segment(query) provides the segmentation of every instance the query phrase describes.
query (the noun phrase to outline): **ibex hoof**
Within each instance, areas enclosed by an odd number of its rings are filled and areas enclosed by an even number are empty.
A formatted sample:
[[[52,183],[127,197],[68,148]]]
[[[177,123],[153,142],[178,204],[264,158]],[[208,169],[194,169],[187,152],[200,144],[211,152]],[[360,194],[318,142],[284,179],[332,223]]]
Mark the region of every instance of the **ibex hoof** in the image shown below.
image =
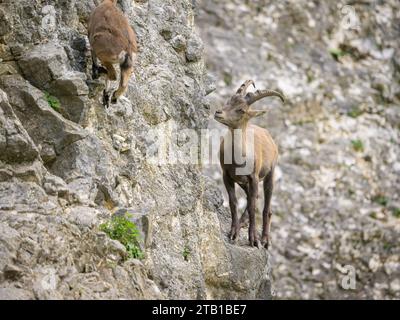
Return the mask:
[[[109,106],[110,97],[107,91],[105,89],[103,92],[103,99],[102,104],[103,102],[104,107],[108,108]]]
[[[259,249],[262,247],[261,242],[258,240],[253,240],[255,241],[250,241],[250,247],[257,247]]]
[[[230,232],[228,235],[229,240],[234,241],[236,240],[237,236],[235,232],[234,233]]]
[[[238,241],[237,238],[235,239],[230,239],[230,243],[233,245],[237,245]]]
[[[231,241],[233,241],[233,243],[236,243],[236,241],[239,236],[240,228],[236,227],[237,226],[232,226],[231,229],[231,231],[228,236]]]
[[[114,104],[118,103],[117,102],[117,99],[114,94],[111,99],[111,103]]]
[[[250,236],[249,241],[250,246],[253,247],[261,248],[261,242],[260,242],[258,237],[256,236]]]
[[[269,238],[268,236],[264,236],[262,239],[261,243],[264,248],[268,250],[269,249],[269,245],[270,243]]]

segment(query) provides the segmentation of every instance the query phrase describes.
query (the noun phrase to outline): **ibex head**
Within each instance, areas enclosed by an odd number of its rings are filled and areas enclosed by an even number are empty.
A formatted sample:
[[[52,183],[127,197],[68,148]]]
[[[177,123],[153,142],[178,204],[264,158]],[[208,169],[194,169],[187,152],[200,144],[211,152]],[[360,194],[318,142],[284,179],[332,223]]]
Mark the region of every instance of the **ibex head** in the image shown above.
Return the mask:
[[[253,93],[246,93],[249,86],[252,85],[255,87],[254,81],[248,80],[243,83],[237,91],[226,104],[222,109],[216,111],[215,115],[215,119],[219,122],[228,126],[232,128],[240,128],[252,118],[259,116],[267,112],[264,110],[255,110],[251,109],[251,105],[257,101],[263,98],[270,96],[276,96],[280,98],[284,102],[285,100],[284,95],[278,91],[268,90],[258,90]]]

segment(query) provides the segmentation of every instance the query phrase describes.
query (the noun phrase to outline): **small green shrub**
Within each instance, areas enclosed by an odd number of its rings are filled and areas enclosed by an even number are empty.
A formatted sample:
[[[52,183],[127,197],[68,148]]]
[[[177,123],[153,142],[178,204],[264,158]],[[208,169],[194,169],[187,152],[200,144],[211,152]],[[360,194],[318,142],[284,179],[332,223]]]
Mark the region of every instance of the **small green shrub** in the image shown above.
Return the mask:
[[[364,151],[364,147],[362,141],[357,139],[358,140],[353,140],[351,141],[353,148],[356,152],[362,152]]]
[[[312,70],[308,69],[306,73],[307,78],[307,82],[310,83],[314,80],[314,76],[312,72]]]
[[[397,218],[400,218],[400,208],[394,208],[392,211],[393,215]]]
[[[51,108],[56,111],[59,112],[60,110],[60,101],[55,97],[51,95],[47,92],[45,92],[45,96],[46,100]]]
[[[230,86],[232,84],[233,80],[233,76],[229,73],[224,73],[224,81],[227,86]]]
[[[371,218],[376,219],[377,219],[377,213],[376,212],[372,212],[370,215]]]
[[[372,197],[372,201],[379,204],[383,206],[386,206],[388,204],[388,200],[384,195],[380,194],[379,194]]]
[[[384,242],[383,245],[384,250],[390,251],[391,249],[395,247],[396,246],[392,243],[388,242]]]
[[[329,49],[329,52],[336,61],[338,61],[339,58],[345,55],[346,55],[346,51],[345,53],[343,50],[336,48],[333,48]]]
[[[131,216],[127,215],[125,216],[121,216],[113,217],[112,220],[106,222],[100,225],[100,230],[106,233],[111,239],[116,240],[123,244],[127,251],[129,258],[142,259],[144,255],[140,248],[139,243],[139,239],[140,235],[136,225],[132,221],[128,220]]]
[[[353,118],[357,118],[359,116],[363,114],[363,111],[357,108],[354,108],[348,112],[347,115]]]
[[[185,246],[182,254],[185,261],[188,261],[189,257],[191,253],[191,251],[189,247],[187,246]]]

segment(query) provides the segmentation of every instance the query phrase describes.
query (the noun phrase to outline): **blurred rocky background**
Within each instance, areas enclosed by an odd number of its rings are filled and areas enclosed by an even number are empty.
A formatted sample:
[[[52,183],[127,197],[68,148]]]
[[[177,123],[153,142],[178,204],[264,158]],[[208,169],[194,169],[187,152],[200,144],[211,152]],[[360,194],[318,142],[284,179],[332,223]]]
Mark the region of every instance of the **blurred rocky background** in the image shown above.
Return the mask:
[[[268,109],[267,115],[255,122],[271,132],[280,149],[279,165],[275,174],[276,185],[272,203],[273,211],[271,261],[274,290],[278,298],[297,299],[400,299],[400,147],[399,143],[400,115],[400,2],[396,0],[382,1],[339,1],[211,0],[197,2],[196,20],[205,44],[207,68],[215,75],[217,90],[211,96],[211,113],[225,102],[245,79],[254,79],[258,88],[278,88],[287,95],[287,103],[283,105],[273,99],[258,102],[258,107]],[[349,270],[356,272],[356,289],[345,290],[342,285]],[[205,172],[218,182],[225,196],[219,166],[206,167]],[[210,119],[210,127],[224,130],[222,126]],[[240,203],[244,209],[245,201],[243,193]]]

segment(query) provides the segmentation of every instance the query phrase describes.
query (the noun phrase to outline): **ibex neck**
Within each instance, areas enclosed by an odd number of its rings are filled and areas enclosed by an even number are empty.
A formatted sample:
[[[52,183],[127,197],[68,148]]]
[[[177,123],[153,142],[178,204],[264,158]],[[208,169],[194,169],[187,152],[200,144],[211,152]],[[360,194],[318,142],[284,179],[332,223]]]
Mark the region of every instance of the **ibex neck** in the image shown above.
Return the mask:
[[[232,141],[234,141],[232,145],[233,148],[238,148],[243,150],[243,152],[246,148],[247,140],[247,131],[248,123],[244,123],[244,124],[237,128],[229,128],[230,130],[231,135],[234,140]],[[237,143],[240,142],[235,139],[237,139],[241,139],[241,143]],[[236,135],[235,133],[236,131]]]

